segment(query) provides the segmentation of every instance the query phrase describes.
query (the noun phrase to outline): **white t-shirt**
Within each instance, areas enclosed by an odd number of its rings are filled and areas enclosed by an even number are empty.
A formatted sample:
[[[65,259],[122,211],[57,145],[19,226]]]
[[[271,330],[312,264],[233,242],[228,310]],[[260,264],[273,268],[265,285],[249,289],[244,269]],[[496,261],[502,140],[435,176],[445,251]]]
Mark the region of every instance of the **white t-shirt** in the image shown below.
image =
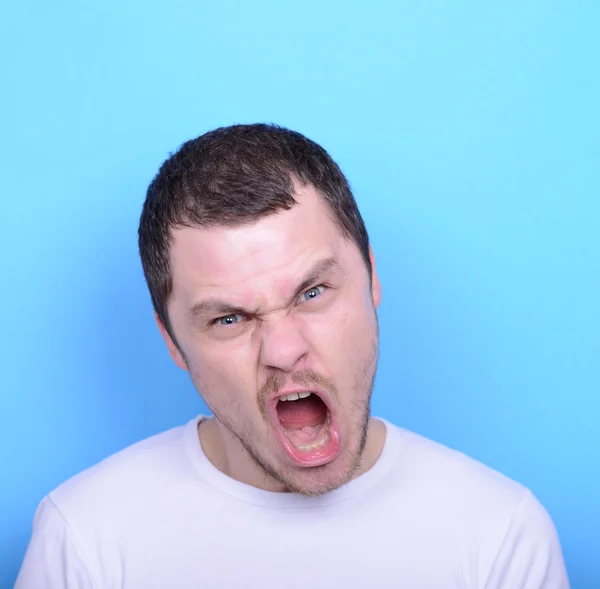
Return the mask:
[[[278,587],[289,589],[471,589],[565,589],[569,587],[558,538],[547,512],[527,489],[462,454],[386,422],[386,442],[380,458],[369,471],[335,491],[317,498],[265,491],[234,480],[217,470],[203,454],[197,434],[198,417],[184,426],[175,428],[129,447],[67,481],[43,500],[35,516],[33,535],[15,589],[270,589]]]

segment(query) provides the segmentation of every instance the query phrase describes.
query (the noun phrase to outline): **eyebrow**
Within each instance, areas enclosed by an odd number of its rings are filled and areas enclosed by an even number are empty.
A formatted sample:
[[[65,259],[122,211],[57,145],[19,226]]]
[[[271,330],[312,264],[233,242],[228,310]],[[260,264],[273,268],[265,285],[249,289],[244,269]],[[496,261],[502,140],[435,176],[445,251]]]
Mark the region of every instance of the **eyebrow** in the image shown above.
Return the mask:
[[[195,304],[189,310],[188,315],[193,319],[197,319],[203,316],[224,316],[236,314],[242,314],[246,316],[253,316],[259,313],[255,310],[250,310],[230,303],[226,301],[214,298],[210,298]],[[301,294],[319,281],[325,280],[330,275],[341,267],[338,261],[333,257],[329,257],[317,262],[308,273],[296,289],[294,293],[287,303],[288,307]]]

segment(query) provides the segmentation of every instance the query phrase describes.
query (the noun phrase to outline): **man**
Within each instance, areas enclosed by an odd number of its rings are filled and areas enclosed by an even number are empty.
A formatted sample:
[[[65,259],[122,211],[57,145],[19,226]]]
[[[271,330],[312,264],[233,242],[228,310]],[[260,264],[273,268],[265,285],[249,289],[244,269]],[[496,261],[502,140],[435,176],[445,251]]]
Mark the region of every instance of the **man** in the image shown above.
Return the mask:
[[[563,589],[568,587],[560,546],[550,517],[528,490],[463,455],[370,415],[370,400],[378,357],[377,309],[382,294],[365,226],[343,173],[322,148],[296,132],[268,125],[241,125],[215,130],[187,143],[164,163],[147,192],[139,229],[140,254],[160,330],[175,364],[187,371],[215,417],[200,416],[186,424],[136,444],[68,481],[43,500],[36,515],[33,536],[17,584],[17,589],[286,588],[410,588]]]

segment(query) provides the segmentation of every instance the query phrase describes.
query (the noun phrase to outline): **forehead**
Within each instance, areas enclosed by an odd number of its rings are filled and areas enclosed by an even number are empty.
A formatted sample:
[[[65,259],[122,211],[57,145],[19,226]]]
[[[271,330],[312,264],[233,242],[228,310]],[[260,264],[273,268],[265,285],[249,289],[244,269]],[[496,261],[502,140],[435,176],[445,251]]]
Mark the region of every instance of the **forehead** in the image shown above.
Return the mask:
[[[291,208],[268,216],[248,225],[235,227],[216,227],[212,228],[182,227],[173,231],[170,255],[173,280],[173,299],[193,300],[203,291],[221,291],[225,288],[229,289],[228,294],[242,296],[263,288],[272,291],[280,286],[283,290],[290,280],[303,278],[302,274],[317,260],[327,257],[341,258],[350,245],[333,221],[329,207],[312,186],[297,188],[295,198],[298,203]]]

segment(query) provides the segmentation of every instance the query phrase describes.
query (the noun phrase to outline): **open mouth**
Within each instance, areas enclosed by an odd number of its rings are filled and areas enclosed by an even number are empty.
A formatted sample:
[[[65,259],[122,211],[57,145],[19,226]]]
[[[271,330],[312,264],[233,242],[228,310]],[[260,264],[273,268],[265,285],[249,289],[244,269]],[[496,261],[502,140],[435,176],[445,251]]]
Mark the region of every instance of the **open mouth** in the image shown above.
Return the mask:
[[[328,406],[318,393],[311,391],[300,391],[280,396],[275,400],[274,413],[273,417],[280,442],[289,457],[299,466],[316,466],[324,464],[333,460],[340,450],[340,438],[337,424]]]

